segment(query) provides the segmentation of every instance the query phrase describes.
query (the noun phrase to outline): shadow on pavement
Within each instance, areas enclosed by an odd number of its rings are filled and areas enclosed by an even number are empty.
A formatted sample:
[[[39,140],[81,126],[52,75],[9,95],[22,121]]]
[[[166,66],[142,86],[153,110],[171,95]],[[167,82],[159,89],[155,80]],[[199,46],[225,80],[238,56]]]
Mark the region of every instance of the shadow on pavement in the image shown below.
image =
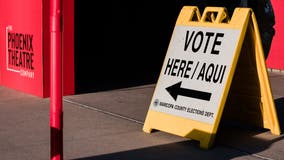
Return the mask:
[[[256,133],[245,133],[238,135],[239,131],[238,131],[232,136],[228,132],[224,142],[220,142],[220,138],[214,147],[208,150],[204,150],[199,148],[197,141],[191,140],[180,142],[143,148],[125,151],[94,156],[78,158],[73,160],[132,160],[136,159],[147,160],[174,160],[172,159],[185,160],[191,159],[198,160],[202,160],[206,159],[215,160],[224,160],[233,159],[239,157],[247,157],[247,159],[251,159],[248,157],[255,157],[255,153],[256,154],[270,147],[270,145],[279,140],[283,139],[283,137],[279,137],[275,139],[270,141],[259,138],[254,138]],[[226,141],[229,135],[230,141]]]
[[[212,160],[217,159],[215,160],[228,159],[244,155],[245,153],[226,148],[221,147],[217,148],[213,148],[212,150],[203,150],[198,148],[198,144],[194,141],[189,140],[189,141],[180,142],[150,147],[126,151],[95,156],[91,157],[87,157],[75,159],[76,160],[115,160],[133,160],[137,159],[146,160],[153,160],[151,159],[159,160],[169,160],[176,159],[180,160],[197,159],[210,159]],[[224,154],[219,154],[222,153]]]
[[[279,135],[272,135],[270,131],[266,129],[248,126],[241,126],[231,125],[233,126],[220,127],[219,132],[217,135],[215,143],[216,146],[220,146],[218,145],[225,146],[231,148],[233,148],[237,150],[242,151],[248,154],[253,155],[257,154],[270,148],[273,143],[280,141],[284,138],[282,135],[278,136]],[[268,157],[274,159],[276,158],[274,157]],[[277,156],[281,156],[279,155],[274,155]]]
[[[143,148],[112,153],[74,159],[75,160],[132,160],[136,159],[149,160],[173,160],[171,159],[186,160],[190,159],[199,160],[209,159],[212,160],[225,160],[232,159],[240,157],[246,157],[250,159],[249,157],[254,157],[257,159],[257,154],[267,149],[274,143],[283,139],[283,136],[273,136],[267,139],[261,134],[267,134],[267,130],[251,130],[236,128],[227,128],[221,131],[222,133],[217,136],[214,147],[208,150],[204,150],[199,148],[199,144],[197,141],[191,140],[180,142]],[[277,155],[276,155],[278,159],[282,155]],[[272,157],[265,157],[268,158],[274,158]]]

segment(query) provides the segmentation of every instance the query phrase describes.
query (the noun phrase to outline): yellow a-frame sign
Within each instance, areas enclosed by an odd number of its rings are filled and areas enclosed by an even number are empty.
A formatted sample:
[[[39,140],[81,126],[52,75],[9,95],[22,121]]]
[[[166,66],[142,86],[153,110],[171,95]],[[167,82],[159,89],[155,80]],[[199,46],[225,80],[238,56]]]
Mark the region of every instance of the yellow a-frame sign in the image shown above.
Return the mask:
[[[213,144],[221,118],[226,121],[234,121],[243,122],[265,128],[269,129],[273,134],[280,135],[280,129],[277,115],[268,77],[260,36],[256,19],[253,11],[249,8],[236,8],[231,18],[229,18],[225,7],[206,7],[202,15],[196,6],[184,6],[181,11],[178,17],[161,71],[148,111],[142,131],[149,133],[154,129],[166,132],[200,141],[200,147],[206,149],[210,148]]]

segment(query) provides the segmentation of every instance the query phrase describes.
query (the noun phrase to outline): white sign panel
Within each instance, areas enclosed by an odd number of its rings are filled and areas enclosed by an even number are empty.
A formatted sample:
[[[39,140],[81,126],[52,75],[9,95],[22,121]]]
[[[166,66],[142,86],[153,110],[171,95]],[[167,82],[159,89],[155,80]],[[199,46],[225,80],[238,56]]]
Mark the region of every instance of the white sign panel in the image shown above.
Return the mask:
[[[232,63],[239,37],[240,37],[240,30],[232,29],[184,26],[176,26],[164,61],[157,85],[154,92],[150,106],[150,109],[161,112],[210,124],[214,123],[225,87],[225,86]]]

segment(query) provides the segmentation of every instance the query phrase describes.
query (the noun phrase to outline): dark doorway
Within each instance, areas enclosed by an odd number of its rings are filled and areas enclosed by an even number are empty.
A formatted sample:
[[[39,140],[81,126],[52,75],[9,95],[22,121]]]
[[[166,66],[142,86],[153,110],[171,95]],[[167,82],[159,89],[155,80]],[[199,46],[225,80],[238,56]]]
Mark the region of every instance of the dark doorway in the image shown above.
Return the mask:
[[[103,4],[94,4],[87,1],[83,1],[75,0],[75,86],[76,93],[92,92],[140,85],[154,83],[157,81],[165,54],[168,46],[173,28],[179,11],[179,7],[175,1],[158,3],[149,0],[141,1],[117,0],[104,1]]]

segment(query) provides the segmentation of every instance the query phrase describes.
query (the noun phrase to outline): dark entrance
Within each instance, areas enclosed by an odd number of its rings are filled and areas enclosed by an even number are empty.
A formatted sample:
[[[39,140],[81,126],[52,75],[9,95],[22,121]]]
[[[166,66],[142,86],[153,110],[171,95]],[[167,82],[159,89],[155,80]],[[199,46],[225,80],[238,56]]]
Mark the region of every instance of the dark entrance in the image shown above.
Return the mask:
[[[94,5],[87,1],[83,1],[75,0],[75,85],[76,93],[91,92],[141,85],[146,84],[156,83],[168,45],[179,9],[175,1],[159,3],[148,0],[144,1],[133,1],[125,0],[121,1],[113,0]]]

